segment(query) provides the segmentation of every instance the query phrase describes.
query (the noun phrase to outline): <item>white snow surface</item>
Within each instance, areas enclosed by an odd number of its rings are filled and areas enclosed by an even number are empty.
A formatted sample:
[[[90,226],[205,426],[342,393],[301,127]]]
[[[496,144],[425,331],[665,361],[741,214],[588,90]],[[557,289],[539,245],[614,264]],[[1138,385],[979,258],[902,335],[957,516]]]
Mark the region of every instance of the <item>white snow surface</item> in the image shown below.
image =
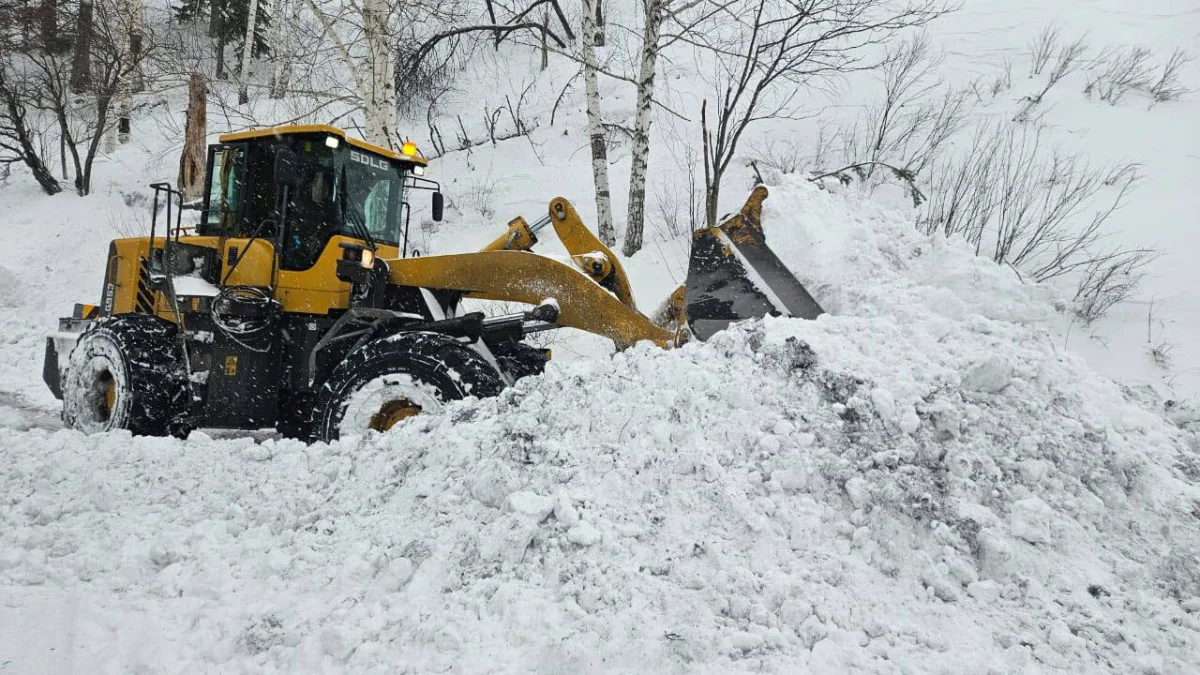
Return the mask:
[[[767,239],[832,313],[814,322],[772,318],[669,352],[644,344],[609,358],[553,362],[544,376],[522,380],[495,399],[466,401],[345,443],[309,446],[281,440],[148,439],[113,433],[89,437],[24,421],[0,432],[0,663],[10,672],[628,673],[1195,673],[1200,664],[1200,442],[1179,405],[1166,409],[1145,390],[1121,388],[1061,349],[1044,326],[1056,299],[955,244],[919,235],[901,218],[857,200],[797,183],[777,187],[767,203]],[[35,349],[24,324],[0,323],[5,363]]]

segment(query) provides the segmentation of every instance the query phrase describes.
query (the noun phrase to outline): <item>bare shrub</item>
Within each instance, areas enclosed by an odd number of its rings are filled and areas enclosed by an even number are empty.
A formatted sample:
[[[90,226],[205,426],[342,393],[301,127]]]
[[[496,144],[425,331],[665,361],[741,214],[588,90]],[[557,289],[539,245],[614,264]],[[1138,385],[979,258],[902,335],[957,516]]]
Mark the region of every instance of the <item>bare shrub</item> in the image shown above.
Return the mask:
[[[1095,70],[1084,91],[1089,96],[1095,95],[1102,101],[1115,105],[1130,91],[1147,90],[1154,81],[1150,49],[1139,46],[1104,50],[1098,59]]]
[[[769,143],[757,145],[752,148],[753,162],[761,165],[782,175],[789,175],[799,173],[808,165],[810,158],[801,143],[792,138],[788,138],[781,140],[776,140]]]
[[[972,83],[969,88],[979,103],[991,101],[1012,88],[1012,61],[1005,57],[1003,70],[989,80],[981,79]]]
[[[1165,370],[1169,370],[1174,361],[1173,352],[1174,344],[1164,340],[1149,346],[1149,353],[1152,359],[1157,366]]]
[[[494,201],[500,186],[500,180],[495,177],[490,168],[483,174],[478,174],[467,180],[467,189],[463,191],[462,200],[465,206],[478,215],[483,221],[490,221],[496,214]]]
[[[1041,74],[1055,52],[1060,39],[1061,29],[1057,24],[1049,24],[1029,43],[1030,61],[1030,78]]]
[[[1180,99],[1190,91],[1181,85],[1178,78],[1180,69],[1192,60],[1192,57],[1181,49],[1177,49],[1165,63],[1162,68],[1157,79],[1150,86],[1148,92],[1156,103],[1161,103],[1173,101]]]
[[[682,128],[668,124],[663,127],[674,169],[667,169],[655,177],[654,187],[650,192],[653,207],[658,215],[657,222],[652,229],[661,235],[662,241],[677,241],[682,243],[682,255],[685,259],[690,249],[692,232],[703,226],[705,218],[705,187],[696,169],[701,160],[700,150]]]
[[[883,183],[896,183],[905,189],[915,206],[919,206],[924,197],[916,181],[936,160],[945,145],[963,128],[968,110],[968,91],[945,87],[941,81],[932,80],[931,75],[941,63],[941,56],[930,51],[928,40],[923,36],[916,36],[888,50],[886,59],[880,70],[883,87],[882,99],[866,108],[850,128],[839,133],[841,144],[840,168],[831,168],[822,162],[814,162],[811,181],[833,177],[843,184],[857,181],[872,189]]]
[[[1033,109],[1041,103],[1050,90],[1072,72],[1077,69],[1081,60],[1086,53],[1088,48],[1085,37],[1080,37],[1072,42],[1061,46],[1055,53],[1046,81],[1039,91],[1022,98],[1023,104],[1013,120],[1024,123],[1033,121]],[[1038,68],[1039,75],[1049,63],[1049,55],[1047,61]]]
[[[1130,298],[1142,281],[1145,268],[1159,256],[1156,251],[1148,249],[1116,250],[1106,254],[1095,256],[1089,261],[1079,278],[1073,302],[1075,314],[1086,326],[1105,316],[1114,306]]]
[[[1006,58],[1004,62],[1004,69],[1001,75],[997,76],[992,82],[990,90],[993,98],[1006,91],[1010,90],[1012,86],[1012,61]]]
[[[1137,46],[1104,50],[1096,60],[1084,90],[1085,96],[1095,96],[1100,100],[1113,105],[1118,103],[1130,92],[1142,93],[1151,99],[1154,104],[1177,100],[1190,92],[1179,80],[1181,68],[1191,61],[1192,57],[1182,49],[1177,49],[1158,67],[1154,66],[1152,53],[1149,48]]]
[[[1165,324],[1156,314],[1155,301],[1151,299],[1147,314],[1147,352],[1155,364],[1165,370],[1169,369],[1173,363],[1173,351],[1175,345],[1164,338]],[[1156,326],[1158,330],[1158,336],[1154,335]]]
[[[1021,125],[996,124],[979,128],[966,154],[938,162],[929,179],[929,202],[917,225],[924,233],[960,237],[975,246],[976,253],[1012,267],[1033,281],[1044,282],[1063,277],[1076,278],[1075,311],[1086,324],[1094,321],[1135,291],[1146,266],[1158,255],[1151,249],[1103,248],[1104,224],[1122,204],[1140,177],[1134,165],[1094,168],[1082,158],[1053,149],[1044,149],[1040,132]]]
[[[665,234],[674,237],[690,237],[691,233],[702,226],[703,214],[703,193],[702,188],[694,173],[681,180],[674,177],[660,179],[656,184],[655,195],[655,203],[659,216],[659,220],[665,227]]]

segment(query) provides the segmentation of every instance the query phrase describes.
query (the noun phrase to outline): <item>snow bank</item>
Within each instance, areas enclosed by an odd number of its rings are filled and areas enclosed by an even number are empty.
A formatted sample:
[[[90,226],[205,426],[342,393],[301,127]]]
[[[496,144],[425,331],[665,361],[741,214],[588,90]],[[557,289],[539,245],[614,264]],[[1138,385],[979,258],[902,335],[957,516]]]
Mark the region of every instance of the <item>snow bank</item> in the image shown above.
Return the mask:
[[[293,442],[142,439],[116,433],[87,438],[65,431],[0,429],[0,584],[0,651],[22,672],[42,671],[52,657],[92,672],[301,672],[824,673],[1197,672],[1200,656],[1200,440],[1052,345],[1038,323],[1053,310],[1050,297],[952,244],[919,236],[894,216],[799,183],[776,189],[768,203],[768,239],[835,314],[814,322],[768,319],[668,353],[644,344],[610,359],[551,365],[545,376],[521,381],[496,400],[470,401],[408,421],[388,434],[308,447]],[[51,617],[69,629],[36,639],[15,631],[32,617]]]

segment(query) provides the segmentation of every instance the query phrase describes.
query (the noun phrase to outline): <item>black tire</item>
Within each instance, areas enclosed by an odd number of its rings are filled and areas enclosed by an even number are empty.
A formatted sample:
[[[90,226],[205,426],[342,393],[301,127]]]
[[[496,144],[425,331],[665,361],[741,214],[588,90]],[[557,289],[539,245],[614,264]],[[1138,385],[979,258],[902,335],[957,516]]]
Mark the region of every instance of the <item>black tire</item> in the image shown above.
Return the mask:
[[[285,438],[307,441],[312,440],[311,425],[312,412],[314,408],[315,395],[310,392],[298,395],[293,395],[282,401],[277,418],[276,429],[279,434]]]
[[[166,321],[147,314],[126,314],[96,320],[80,336],[70,356],[67,372],[63,382],[63,421],[66,426],[89,434],[125,428],[137,435],[164,436],[183,428],[174,419],[184,417],[187,396],[176,326]]]
[[[379,395],[380,411],[400,395],[418,411],[471,396],[483,398],[497,395],[504,389],[504,382],[498,371],[474,350],[452,338],[438,333],[415,332],[399,334],[367,343],[347,356],[333,371],[318,393],[310,428],[314,440],[331,441],[340,437],[347,411],[352,402],[366,406],[359,414],[373,411],[372,400],[352,401],[357,397]],[[373,428],[373,424],[350,421],[362,434]],[[374,392],[365,390],[369,385],[376,387]],[[393,386],[403,391],[388,391]]]

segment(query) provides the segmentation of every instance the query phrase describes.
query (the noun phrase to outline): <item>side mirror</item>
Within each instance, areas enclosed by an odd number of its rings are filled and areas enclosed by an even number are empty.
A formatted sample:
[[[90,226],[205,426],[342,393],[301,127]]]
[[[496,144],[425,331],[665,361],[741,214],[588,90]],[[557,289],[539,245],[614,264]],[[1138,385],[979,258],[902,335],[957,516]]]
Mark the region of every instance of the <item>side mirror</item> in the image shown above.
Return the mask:
[[[294,188],[298,187],[300,178],[298,167],[299,164],[297,156],[293,151],[286,149],[279,149],[276,154],[274,168],[274,179],[277,184]]]
[[[432,219],[436,222],[441,222],[443,218],[444,204],[444,199],[442,193],[438,192],[433,192],[432,197]]]

